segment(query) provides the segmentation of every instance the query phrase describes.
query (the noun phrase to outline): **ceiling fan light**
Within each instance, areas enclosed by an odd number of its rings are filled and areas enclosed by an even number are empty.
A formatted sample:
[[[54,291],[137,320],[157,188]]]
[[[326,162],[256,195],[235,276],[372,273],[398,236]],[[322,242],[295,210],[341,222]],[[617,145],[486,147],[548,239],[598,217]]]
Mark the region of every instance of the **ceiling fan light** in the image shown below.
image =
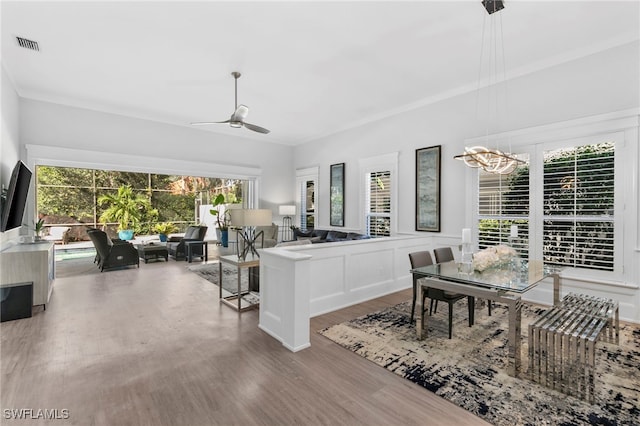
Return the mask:
[[[238,121],[230,121],[230,126],[236,128],[238,128],[242,127],[242,122]]]

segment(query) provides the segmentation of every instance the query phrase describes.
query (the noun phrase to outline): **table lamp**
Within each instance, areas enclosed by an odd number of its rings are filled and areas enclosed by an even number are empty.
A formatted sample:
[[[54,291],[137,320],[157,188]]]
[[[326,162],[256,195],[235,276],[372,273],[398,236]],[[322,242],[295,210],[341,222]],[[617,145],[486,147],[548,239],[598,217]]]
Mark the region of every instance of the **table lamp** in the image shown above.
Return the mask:
[[[262,236],[262,245],[264,245],[264,235],[263,231],[256,233],[256,227],[261,226],[268,226],[272,224],[272,211],[269,209],[239,209],[230,211],[231,219],[231,224],[242,229],[237,231],[238,237],[241,237],[244,242],[241,252],[240,249],[240,238],[238,238],[237,245],[237,253],[239,258],[245,259],[247,254],[250,252],[255,256],[260,257],[255,246],[256,240]]]

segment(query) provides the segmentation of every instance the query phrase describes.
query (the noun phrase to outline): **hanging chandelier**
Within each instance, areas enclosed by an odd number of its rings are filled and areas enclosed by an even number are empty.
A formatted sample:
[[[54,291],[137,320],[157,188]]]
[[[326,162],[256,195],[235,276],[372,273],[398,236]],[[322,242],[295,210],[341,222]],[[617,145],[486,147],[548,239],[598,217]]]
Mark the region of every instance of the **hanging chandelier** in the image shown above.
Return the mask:
[[[504,153],[498,149],[493,150],[482,146],[476,146],[472,147],[465,147],[464,153],[454,156],[454,159],[463,160],[467,166],[474,168],[480,168],[489,173],[498,174],[509,174],[516,170],[517,166],[525,162],[510,154]]]
[[[465,147],[464,153],[454,156],[454,159],[461,160],[468,166],[472,168],[480,168],[488,173],[499,174],[509,174],[515,171],[518,165],[526,163],[512,154],[503,152],[498,148],[492,149],[482,146]],[[502,0],[481,0],[489,15],[504,9],[504,4]],[[490,46],[497,51],[489,52],[496,62],[495,67],[497,69],[497,59],[498,53],[496,48],[497,43],[495,39],[490,41]],[[481,75],[479,75],[478,92],[477,96],[479,97]],[[485,29],[483,25],[483,53],[484,49]],[[499,38],[503,53],[504,49],[502,37]],[[483,57],[481,52],[480,69],[482,69],[482,65]],[[490,35],[494,35],[493,27]],[[504,52],[503,54],[503,68],[504,66]],[[491,87],[491,80],[487,86]],[[500,31],[502,31],[501,22],[500,23]],[[487,141],[488,139],[488,129],[487,131]]]

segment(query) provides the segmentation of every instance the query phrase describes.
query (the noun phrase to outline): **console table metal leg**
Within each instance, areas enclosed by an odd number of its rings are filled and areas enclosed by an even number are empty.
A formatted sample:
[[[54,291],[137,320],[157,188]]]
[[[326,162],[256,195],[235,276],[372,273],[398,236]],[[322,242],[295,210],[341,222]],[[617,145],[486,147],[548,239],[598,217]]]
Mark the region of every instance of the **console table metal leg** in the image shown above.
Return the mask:
[[[241,310],[241,303],[242,299],[241,286],[241,269],[239,266],[237,269],[237,277],[238,291],[237,295],[238,311],[239,313]]]
[[[221,302],[223,300],[222,295],[222,283],[223,271],[222,262],[219,262],[219,297]]]

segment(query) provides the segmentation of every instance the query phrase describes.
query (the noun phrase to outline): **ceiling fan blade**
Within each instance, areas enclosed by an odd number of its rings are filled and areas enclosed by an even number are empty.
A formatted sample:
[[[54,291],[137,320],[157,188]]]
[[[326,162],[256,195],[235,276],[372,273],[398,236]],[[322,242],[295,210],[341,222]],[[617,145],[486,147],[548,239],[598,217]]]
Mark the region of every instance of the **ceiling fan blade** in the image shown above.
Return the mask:
[[[229,119],[225,121],[215,122],[192,122],[191,125],[205,125],[225,123],[229,123],[231,127],[237,128],[243,126],[250,130],[264,134],[271,133],[268,129],[248,123],[244,121],[249,112],[249,107],[242,104],[238,105],[237,100],[237,81],[241,74],[235,70],[232,74],[235,80],[235,110]]]
[[[250,109],[246,106],[241,104],[237,108],[234,113],[232,117],[236,121],[244,121],[244,120],[248,114],[249,110]]]
[[[244,122],[244,126],[248,129],[254,131],[265,134],[267,134],[271,131],[269,130],[259,126]]]
[[[215,124],[228,123],[231,121],[229,120],[225,120],[227,121],[215,122],[192,122],[189,124],[194,125],[206,125]]]

